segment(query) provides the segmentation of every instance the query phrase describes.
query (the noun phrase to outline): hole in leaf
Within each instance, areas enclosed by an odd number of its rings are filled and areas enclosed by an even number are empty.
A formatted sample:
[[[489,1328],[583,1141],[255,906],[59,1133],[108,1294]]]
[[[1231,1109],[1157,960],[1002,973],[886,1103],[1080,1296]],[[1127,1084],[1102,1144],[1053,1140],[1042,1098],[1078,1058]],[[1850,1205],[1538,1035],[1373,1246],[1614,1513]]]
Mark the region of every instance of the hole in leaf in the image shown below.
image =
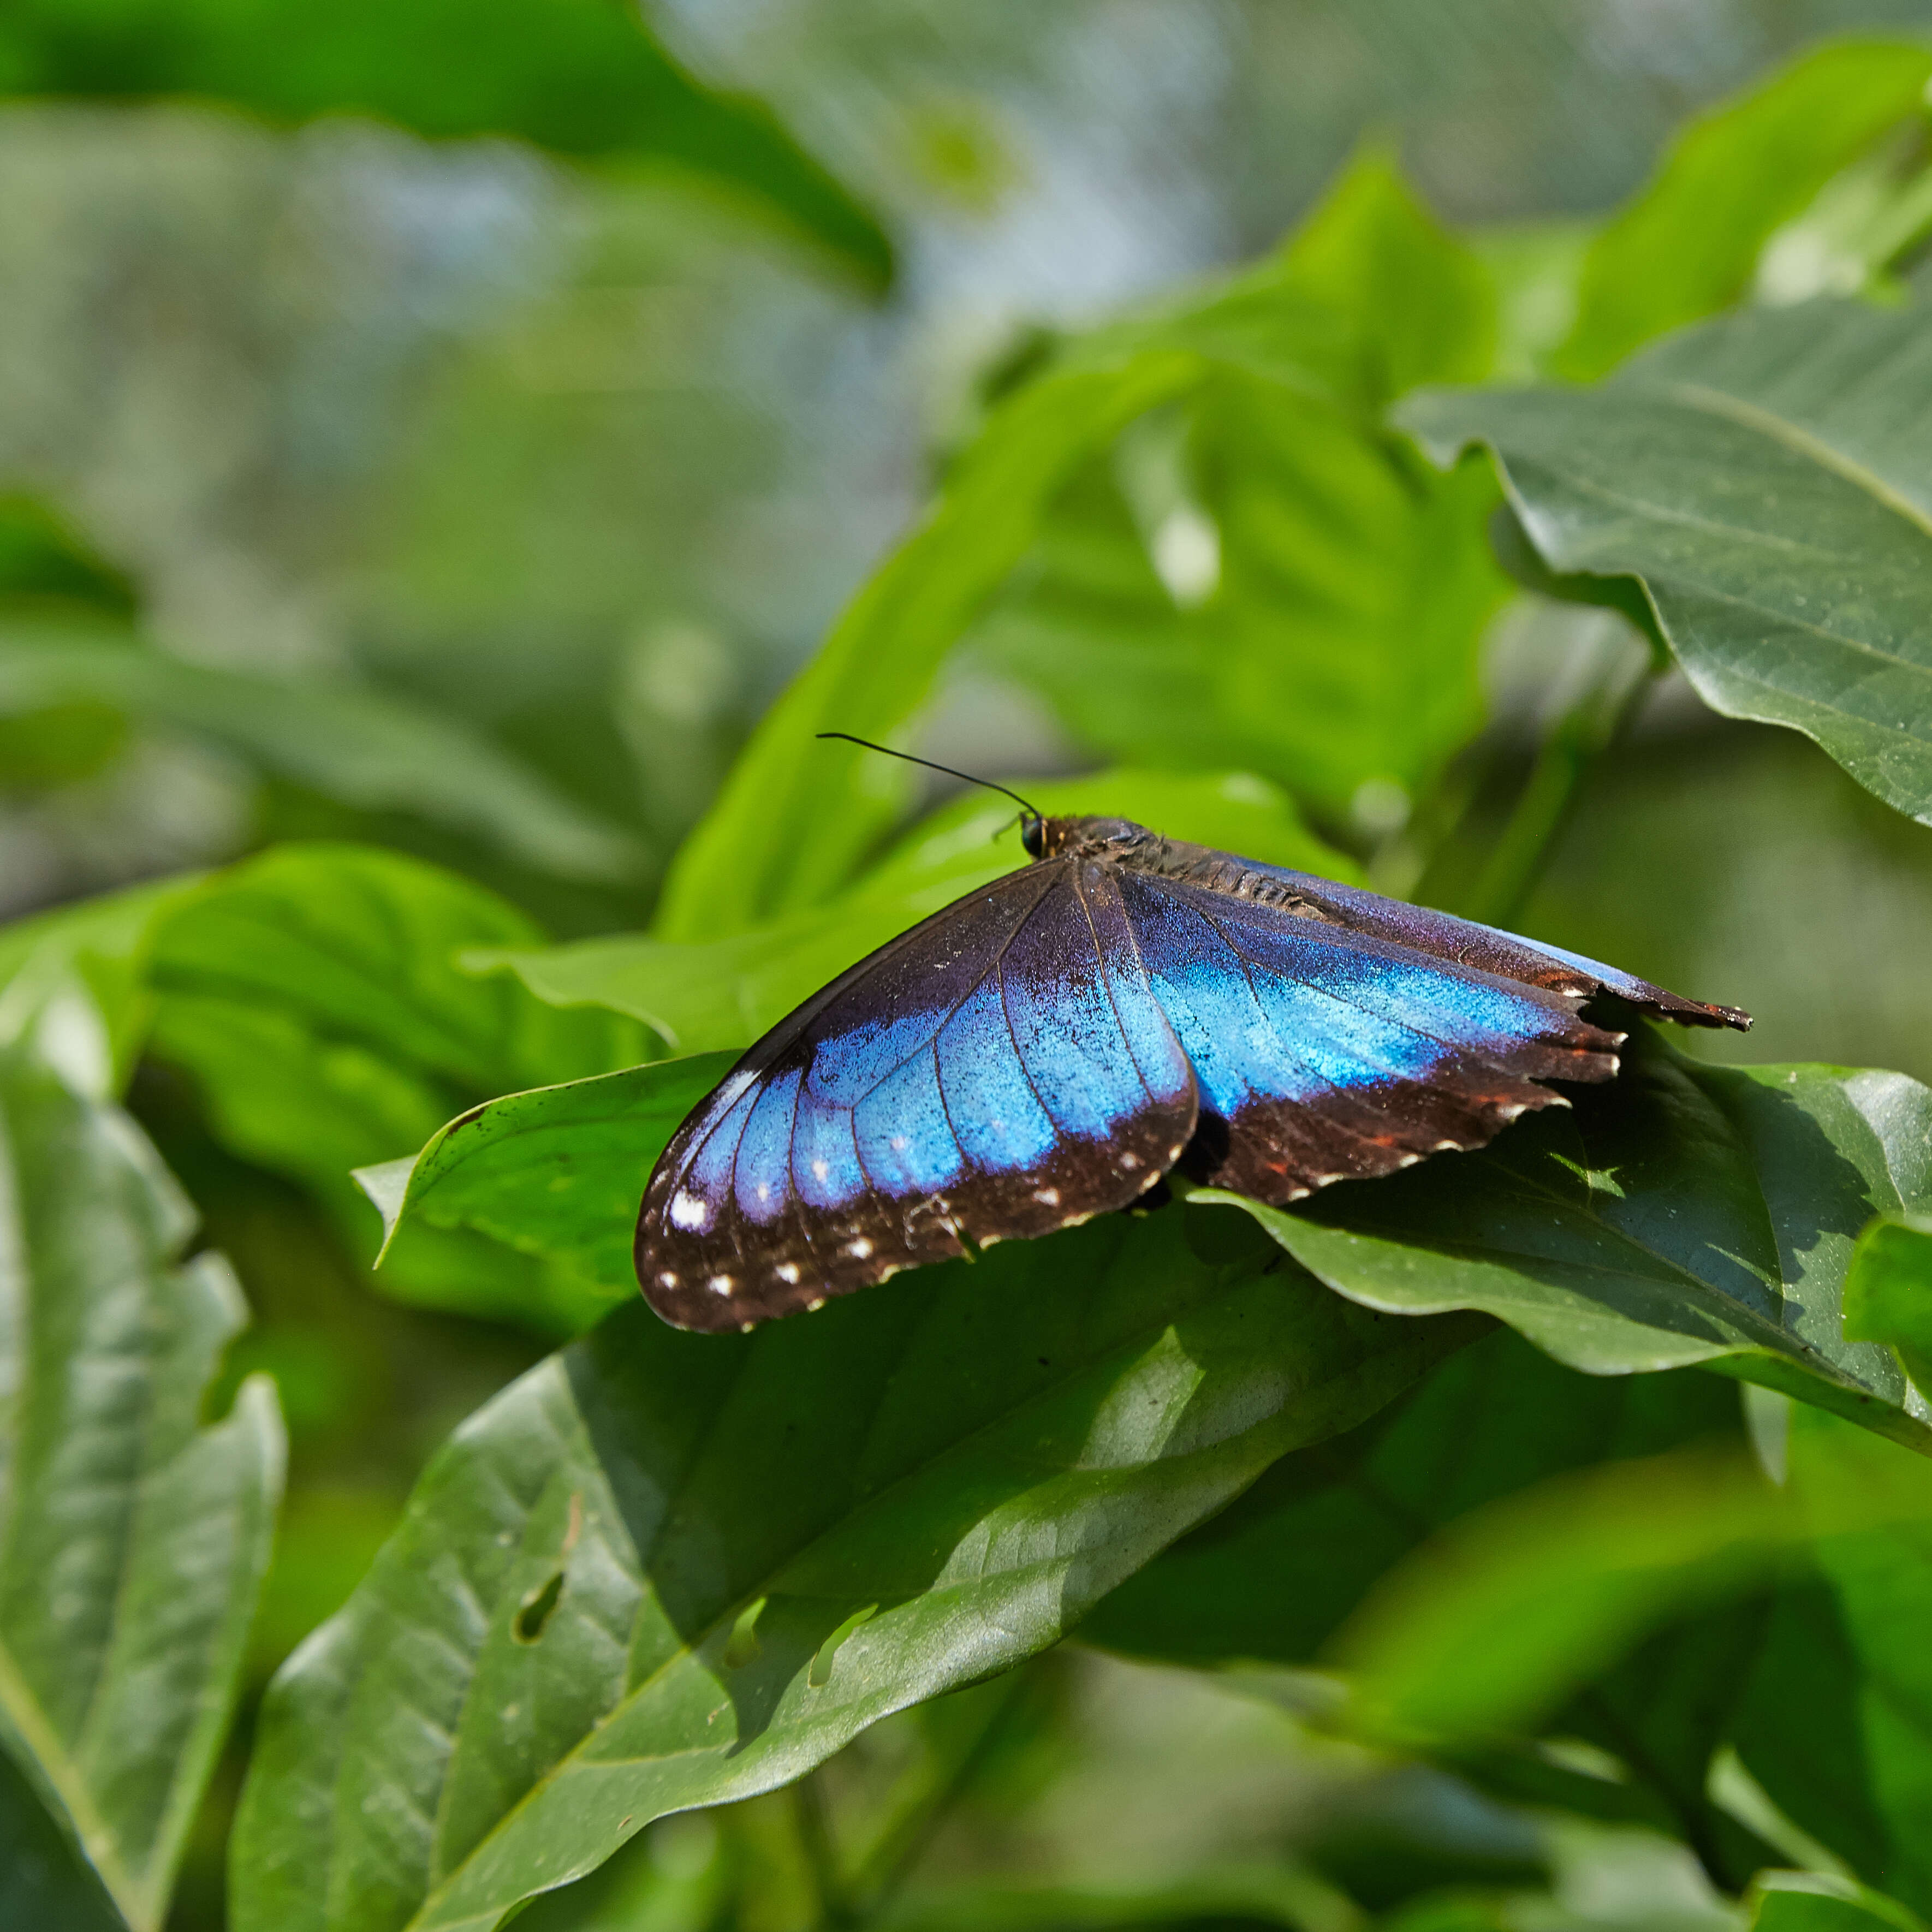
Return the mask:
[[[866,1606],[844,1619],[824,1640],[814,1657],[808,1672],[808,1684],[810,1688],[821,1688],[829,1683],[836,1652],[854,1631],[877,1614],[878,1604]]]
[[[554,1573],[543,1585],[526,1594],[513,1622],[512,1633],[515,1640],[522,1644],[533,1644],[539,1640],[561,1597],[565,1582],[564,1572],[560,1569]]]
[[[762,1649],[754,1630],[758,1621],[766,1606],[767,1599],[761,1597],[747,1606],[736,1621],[724,1652],[722,1661],[728,1670],[743,1669],[757,1660]]]

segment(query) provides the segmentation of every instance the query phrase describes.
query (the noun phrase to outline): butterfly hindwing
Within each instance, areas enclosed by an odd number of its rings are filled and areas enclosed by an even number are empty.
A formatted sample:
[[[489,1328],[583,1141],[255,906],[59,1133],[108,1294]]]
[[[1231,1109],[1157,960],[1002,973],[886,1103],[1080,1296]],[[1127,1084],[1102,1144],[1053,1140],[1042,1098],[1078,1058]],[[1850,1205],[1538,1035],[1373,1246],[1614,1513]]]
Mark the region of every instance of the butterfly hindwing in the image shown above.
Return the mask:
[[[1133,1200],[1172,1164],[1196,1126],[1192,1072],[1142,964],[1115,868],[1068,857],[1006,876],[948,908],[854,967],[765,1036],[681,1128],[653,1172],[640,1218],[637,1247],[640,1282],[657,1312],[682,1327],[736,1328],[853,1290],[907,1267],[958,1256],[964,1244],[1042,1234]]]
[[[1194,1176],[1265,1201],[1286,1202],[1334,1180],[1378,1176],[1441,1149],[1479,1146],[1522,1111],[1561,1102],[1540,1080],[1608,1078],[1618,1040],[1575,1017],[1576,997],[1505,978],[1266,902],[1182,879],[1127,869],[1123,879],[1129,914],[1158,996],[1194,1067],[1201,1093],[1201,1128],[1186,1163]]]

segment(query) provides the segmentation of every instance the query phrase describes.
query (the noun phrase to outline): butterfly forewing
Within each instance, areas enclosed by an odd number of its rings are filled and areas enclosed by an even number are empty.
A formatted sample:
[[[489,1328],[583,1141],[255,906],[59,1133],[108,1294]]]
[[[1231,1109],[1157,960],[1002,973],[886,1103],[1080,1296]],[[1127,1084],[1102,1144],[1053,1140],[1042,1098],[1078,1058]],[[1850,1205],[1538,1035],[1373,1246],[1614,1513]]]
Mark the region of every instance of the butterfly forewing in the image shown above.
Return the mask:
[[[1196,1125],[1194,1077],[1142,964],[1115,868],[1067,857],[1007,876],[942,911],[853,968],[764,1037],[680,1130],[652,1173],[640,1219],[636,1252],[640,1283],[657,1312],[682,1327],[736,1328],[852,1290],[911,1265],[958,1256],[964,1244],[1039,1234],[1132,1201],[1172,1164]]]

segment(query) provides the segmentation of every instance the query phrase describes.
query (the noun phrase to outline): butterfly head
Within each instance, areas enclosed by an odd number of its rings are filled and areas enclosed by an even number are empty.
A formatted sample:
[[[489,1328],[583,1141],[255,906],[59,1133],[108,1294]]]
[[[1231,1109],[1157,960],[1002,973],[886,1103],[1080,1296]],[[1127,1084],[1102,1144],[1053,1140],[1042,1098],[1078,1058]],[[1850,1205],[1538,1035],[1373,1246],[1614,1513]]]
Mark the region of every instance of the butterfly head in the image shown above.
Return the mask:
[[[1022,842],[1030,856],[1036,860],[1073,856],[1119,860],[1127,857],[1154,842],[1156,836],[1136,823],[1122,818],[1084,817],[1078,818],[1031,818],[1022,822]]]

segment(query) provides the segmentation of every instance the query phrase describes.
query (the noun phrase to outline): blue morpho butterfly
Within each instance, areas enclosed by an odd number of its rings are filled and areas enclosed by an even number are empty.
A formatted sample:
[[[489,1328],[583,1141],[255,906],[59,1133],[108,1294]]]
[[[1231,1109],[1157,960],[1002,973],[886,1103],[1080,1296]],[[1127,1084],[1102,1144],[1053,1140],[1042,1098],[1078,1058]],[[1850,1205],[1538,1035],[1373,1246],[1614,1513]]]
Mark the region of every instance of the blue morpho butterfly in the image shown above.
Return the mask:
[[[1170,1170],[1270,1204],[1290,1203],[1335,1181],[1382,1176],[1438,1152],[1478,1148],[1526,1110],[1564,1102],[1538,1081],[1607,1081],[1623,1038],[1578,1017],[1585,1001],[1609,992],[1644,1012],[1694,1025],[1749,1027],[1744,1012],[1692,1001],[1580,956],[1366,891],[1166,838],[1120,818],[1046,818],[1019,802],[1028,866],[971,892],[854,965],[768,1032],[681,1125],[650,1178],[636,1232],[636,1265],[646,1298],[671,1324],[708,1331],[750,1325],[1001,1239],[1036,1237],[1135,1202]]]

